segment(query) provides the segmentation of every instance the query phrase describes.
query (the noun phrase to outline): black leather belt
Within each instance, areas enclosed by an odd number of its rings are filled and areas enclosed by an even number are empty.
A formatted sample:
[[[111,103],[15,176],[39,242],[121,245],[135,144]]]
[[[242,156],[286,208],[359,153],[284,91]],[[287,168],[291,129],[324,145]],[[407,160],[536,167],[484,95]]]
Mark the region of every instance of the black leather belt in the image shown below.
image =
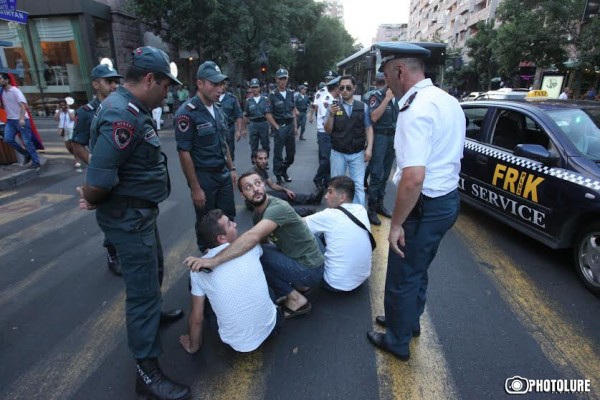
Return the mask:
[[[276,120],[277,124],[280,125],[285,125],[289,124],[293,122],[293,118],[288,118],[290,119],[284,119]]]
[[[257,123],[266,122],[266,118],[262,117],[264,118],[259,118],[251,119],[251,122]]]
[[[206,172],[219,173],[223,172],[225,168],[224,166],[219,166],[221,167],[202,167],[196,168],[197,171]]]
[[[154,209],[158,208],[158,203],[147,200],[128,196],[125,196],[114,194],[111,195],[111,200],[117,208],[127,208]]]

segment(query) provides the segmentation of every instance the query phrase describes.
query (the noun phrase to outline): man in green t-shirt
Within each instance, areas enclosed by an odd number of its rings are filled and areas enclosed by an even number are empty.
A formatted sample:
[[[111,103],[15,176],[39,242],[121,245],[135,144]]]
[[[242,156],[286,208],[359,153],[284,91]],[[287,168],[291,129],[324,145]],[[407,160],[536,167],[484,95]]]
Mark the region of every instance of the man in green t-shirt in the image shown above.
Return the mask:
[[[246,253],[257,244],[263,242],[263,254],[261,260],[267,281],[277,298],[285,297],[285,301],[279,303],[285,313],[285,317],[289,318],[308,313],[311,309],[311,303],[295,288],[305,288],[317,285],[323,277],[324,263],[323,251],[319,246],[315,237],[295,211],[287,202],[267,195],[263,179],[255,172],[246,172],[238,179],[238,187],[245,199],[254,206],[254,227],[240,236],[215,257],[207,258],[188,257],[185,262],[192,271],[210,272],[211,269],[223,263]]]

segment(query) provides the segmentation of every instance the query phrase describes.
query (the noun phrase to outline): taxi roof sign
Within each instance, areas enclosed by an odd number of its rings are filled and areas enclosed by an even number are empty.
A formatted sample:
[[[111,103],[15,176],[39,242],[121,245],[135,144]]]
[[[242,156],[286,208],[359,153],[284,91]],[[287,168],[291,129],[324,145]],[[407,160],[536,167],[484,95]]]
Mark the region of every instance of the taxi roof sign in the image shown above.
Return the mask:
[[[548,98],[548,92],[545,90],[532,90],[527,93],[525,100],[530,101],[540,101],[547,100]]]

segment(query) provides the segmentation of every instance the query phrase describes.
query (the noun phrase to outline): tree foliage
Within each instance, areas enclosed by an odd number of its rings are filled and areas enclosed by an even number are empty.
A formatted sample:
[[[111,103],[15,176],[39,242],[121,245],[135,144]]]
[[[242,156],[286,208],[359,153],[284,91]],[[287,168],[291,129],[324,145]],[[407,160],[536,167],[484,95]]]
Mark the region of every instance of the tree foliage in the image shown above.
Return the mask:
[[[476,35],[467,40],[466,45],[468,49],[467,54],[472,60],[469,66],[471,71],[475,73],[478,78],[479,82],[478,88],[482,88],[486,90],[490,89],[491,79],[497,75],[498,71],[498,65],[493,51],[497,33],[495,29],[493,20],[490,22],[480,21],[477,26],[478,31]]]

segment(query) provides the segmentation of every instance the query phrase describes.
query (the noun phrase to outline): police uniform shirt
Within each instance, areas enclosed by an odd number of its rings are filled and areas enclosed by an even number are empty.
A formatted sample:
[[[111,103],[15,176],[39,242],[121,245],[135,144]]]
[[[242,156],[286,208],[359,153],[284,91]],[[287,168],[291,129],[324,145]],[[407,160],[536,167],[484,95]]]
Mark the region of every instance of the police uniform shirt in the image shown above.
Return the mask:
[[[153,118],[151,112],[141,105],[134,95],[120,85],[119,88],[102,102],[92,122],[90,133],[90,148],[92,156],[87,171],[86,179],[88,185],[111,191],[116,194],[143,199],[157,203],[168,197],[168,172]]]
[[[393,98],[386,106],[384,112],[378,120],[378,121],[374,123],[374,127],[375,133],[382,130],[391,129],[395,128],[398,112],[398,108],[395,103],[397,102]],[[367,99],[366,103],[368,106],[369,112],[368,110],[369,116],[381,105],[386,96],[387,87],[371,91],[366,95]]]
[[[287,89],[283,92],[285,96],[280,93],[279,89],[274,90],[276,91],[270,93],[268,97],[265,112],[267,113],[271,113],[273,117],[276,121],[293,118],[293,111],[295,108],[293,94],[291,90]]]
[[[252,121],[258,118],[265,118],[266,102],[266,98],[263,96],[259,96],[257,101],[255,97],[248,98],[245,105],[245,110],[244,115]]]
[[[242,111],[238,101],[236,97],[232,94],[226,91],[222,96],[220,100],[219,105],[221,109],[225,115],[228,126],[230,127],[234,126],[236,120],[242,117]]]
[[[98,98],[95,98],[85,105],[79,108],[76,112],[72,141],[85,146],[89,144],[90,138],[90,129],[93,118],[101,102]]]
[[[300,113],[306,113],[307,109],[308,109],[309,101],[308,96],[297,93],[294,98],[295,98],[295,105],[297,109]]]
[[[422,193],[430,197],[437,197],[442,196],[456,189],[458,183],[466,131],[464,114],[457,100],[442,90],[434,86],[430,79],[424,79],[408,90],[398,103],[400,109],[398,117],[394,142],[396,155],[397,170],[394,176],[394,182],[397,186],[400,180],[403,168],[415,166],[425,166],[426,170]]]
[[[175,134],[177,145],[177,150],[189,152],[191,155],[193,163],[196,169],[201,169],[205,168],[212,169],[224,168],[226,163],[227,146],[226,143],[227,123],[224,115],[222,111],[219,107],[213,107],[215,115],[214,117],[204,105],[198,96],[195,95],[178,109],[175,115],[174,122]]]
[[[325,132],[324,126],[326,119],[327,111],[329,107],[334,99],[332,95],[324,88],[325,90],[321,89],[315,96],[315,99],[313,103],[317,108],[317,115],[316,119],[317,125],[317,131],[321,132]]]

